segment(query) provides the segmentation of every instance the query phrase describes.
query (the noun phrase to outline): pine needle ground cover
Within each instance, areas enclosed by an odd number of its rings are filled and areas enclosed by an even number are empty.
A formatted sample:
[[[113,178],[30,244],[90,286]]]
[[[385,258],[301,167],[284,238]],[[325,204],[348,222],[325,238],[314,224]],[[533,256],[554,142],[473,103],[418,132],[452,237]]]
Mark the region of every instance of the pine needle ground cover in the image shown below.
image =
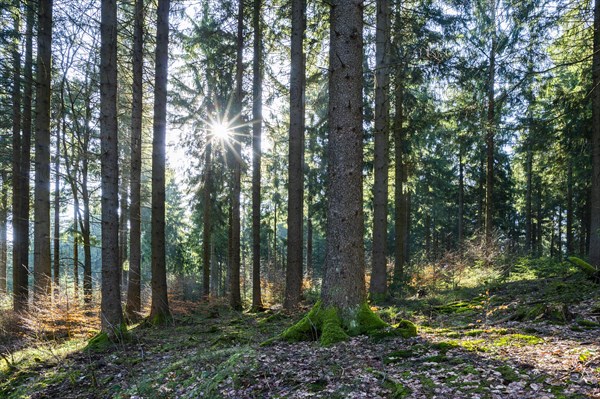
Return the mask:
[[[199,304],[191,311],[176,313],[173,325],[165,327],[134,327],[128,341],[90,350],[80,338],[52,343],[36,344],[5,355],[0,372],[0,398],[199,398],[475,398],[586,398],[600,395],[600,348],[599,335],[600,297],[596,284],[577,276],[567,278],[546,278],[531,280],[516,280],[484,287],[436,292],[425,297],[393,302],[375,309],[382,319],[391,325],[404,319],[413,321],[419,330],[416,337],[358,335],[333,345],[322,345],[317,341],[288,342],[277,339],[268,345],[260,345],[284,331],[305,316],[309,309],[293,314],[270,311],[256,314],[235,312],[220,303]]]

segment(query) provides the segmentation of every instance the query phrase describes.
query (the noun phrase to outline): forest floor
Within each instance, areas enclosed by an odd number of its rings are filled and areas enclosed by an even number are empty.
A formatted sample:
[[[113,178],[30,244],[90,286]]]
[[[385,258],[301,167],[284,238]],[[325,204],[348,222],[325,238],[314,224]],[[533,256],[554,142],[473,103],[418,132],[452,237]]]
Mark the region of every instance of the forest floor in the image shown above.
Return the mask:
[[[600,288],[578,275],[566,276],[514,280],[491,286],[443,291],[420,298],[394,301],[377,309],[382,318],[392,323],[404,318],[415,322],[419,327],[418,337],[407,339],[392,337],[376,339],[362,336],[328,347],[321,347],[317,342],[260,344],[281,332],[300,317],[301,313],[291,315],[271,310],[257,314],[234,312],[219,303],[180,306],[171,327],[133,327],[130,342],[83,350],[86,340],[74,340],[38,347],[36,354],[7,356],[0,371],[0,398],[372,398],[600,398]]]

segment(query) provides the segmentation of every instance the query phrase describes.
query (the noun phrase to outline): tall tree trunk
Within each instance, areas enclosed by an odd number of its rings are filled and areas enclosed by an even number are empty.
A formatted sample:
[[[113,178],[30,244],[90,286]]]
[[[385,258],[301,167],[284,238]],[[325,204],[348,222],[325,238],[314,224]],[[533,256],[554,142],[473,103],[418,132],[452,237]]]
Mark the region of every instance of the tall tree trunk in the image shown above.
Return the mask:
[[[1,176],[2,182],[1,181],[2,192],[0,195],[0,294],[5,295],[7,292],[7,249],[7,233],[8,199],[9,184],[6,172],[2,172]]]
[[[101,115],[100,119],[101,141],[101,184],[102,194],[101,203],[102,245],[102,270],[101,329],[111,337],[116,337],[120,334],[123,321],[119,281],[120,275],[118,253],[118,205],[118,153],[117,106],[117,9],[116,0],[103,0],[101,11],[101,46],[100,85]]]
[[[144,0],[135,0],[133,59],[132,110],[131,129],[131,154],[130,187],[130,245],[129,270],[126,311],[127,318],[131,320],[136,319],[141,311],[141,188],[142,140],[143,94],[143,66]]]
[[[589,257],[590,263],[596,267],[600,267],[600,88],[598,87],[600,84],[600,0],[594,0],[594,27],[593,48],[592,71],[592,136],[591,140],[592,162],[592,169],[590,221],[590,234]]]
[[[231,206],[231,241],[231,254],[229,268],[229,281],[230,305],[233,309],[242,310],[240,287],[240,270],[241,266],[240,259],[240,205],[241,183],[241,144],[238,137],[233,146],[233,155],[232,159],[233,165]],[[241,121],[242,117],[243,89],[242,85],[243,81],[243,46],[244,48],[243,35],[244,21],[243,0],[239,0],[238,5],[236,70],[235,79],[236,84],[235,95],[235,104],[236,116]],[[237,128],[239,135],[243,134],[242,130],[244,127]]]
[[[129,233],[128,228],[128,215],[129,211],[128,206],[128,182],[125,176],[125,172],[122,170],[119,188],[120,193],[119,196],[120,201],[119,208],[120,208],[119,215],[119,258],[118,260],[120,272],[120,284],[124,291],[127,286],[127,271],[125,268],[125,262],[128,257],[128,237]]]
[[[284,305],[285,309],[292,309],[298,306],[301,296],[303,270],[303,169],[304,147],[305,113],[304,103],[305,87],[305,65],[303,47],[303,43],[305,27],[305,12],[306,4],[305,0],[293,0],[292,6],[291,68],[290,83],[290,126],[289,130],[288,199],[288,218],[287,222],[288,230],[287,253],[286,286]]]
[[[209,140],[205,152],[205,170],[203,194],[203,201],[204,205],[203,214],[203,235],[202,239],[203,251],[203,297],[208,298],[211,292],[210,289],[211,281],[215,284],[216,280],[211,278],[211,265],[212,245],[211,240],[212,236],[211,217],[211,204],[212,182],[212,145]],[[217,291],[213,290],[213,294]]]
[[[260,248],[261,206],[261,146],[262,124],[262,84],[264,72],[263,71],[263,52],[261,14],[262,3],[261,0],[254,0],[253,9],[254,46],[253,71],[253,131],[252,142],[253,158],[252,181],[252,261],[253,265],[252,278],[253,285],[252,292],[252,309],[259,310],[263,309],[261,289],[261,272],[260,268],[261,264]]]
[[[525,167],[526,179],[526,226],[525,224],[526,230],[525,244],[527,253],[531,255],[533,243],[532,202],[532,195],[533,155],[531,145],[531,137],[528,136],[526,143],[526,163]],[[531,136],[531,129],[529,135]]]
[[[376,35],[375,95],[374,137],[375,141],[374,157],[373,214],[373,230],[372,271],[370,287],[371,297],[384,297],[387,292],[387,236],[388,194],[389,134],[389,74],[390,24],[391,7],[389,0],[377,0]]]
[[[50,217],[50,112],[51,66],[52,22],[52,14],[53,0],[40,0],[38,4],[38,23],[36,95],[36,116],[35,120],[36,132],[35,171],[35,186],[34,190],[35,200],[34,219],[34,292],[36,300],[45,295],[50,294],[51,284]]]
[[[73,237],[73,278],[74,296],[77,300],[79,296],[79,242],[78,221],[80,217],[79,212],[79,202],[76,196],[74,199],[74,205],[73,212],[74,210]]]
[[[395,234],[396,232],[394,254],[395,258],[393,282],[393,287],[395,291],[401,291],[403,287],[404,277],[404,268],[407,261],[405,257],[407,242],[406,229],[407,214],[405,186],[406,165],[404,159],[406,132],[402,125],[404,122],[404,89],[402,81],[403,77],[401,65],[396,76],[395,97],[396,108],[394,118],[393,130],[394,138],[395,168],[395,188],[394,195],[395,217]]]
[[[536,233],[535,252],[535,256],[539,257],[543,255],[543,228],[542,197],[542,193],[541,180],[538,176],[536,183],[536,190],[537,194],[536,203]]]
[[[463,152],[464,152],[462,140],[459,139],[459,165],[458,204],[458,241],[459,247],[463,247],[462,246],[464,239],[464,171]]]
[[[363,19],[363,2],[354,0],[334,0],[330,8],[329,101],[329,115],[328,170],[330,179],[328,190],[327,264],[323,281],[322,298],[324,306],[334,306],[340,310],[342,318],[351,318],[350,322],[356,322],[352,314],[356,308],[366,301],[364,244],[363,193],[362,177],[363,137],[362,85],[363,77],[362,61],[363,57],[363,41],[362,37]]]
[[[495,92],[494,88],[495,84],[496,67],[495,63],[497,43],[496,26],[496,0],[490,0],[491,13],[491,45],[489,59],[489,66],[487,88],[488,103],[486,131],[486,180],[485,203],[485,234],[486,242],[489,243],[492,237],[494,227],[493,218],[494,214],[493,209],[494,173],[494,167],[495,123]]]
[[[54,192],[54,221],[53,244],[53,278],[54,292],[57,294],[60,286],[60,155],[60,130],[57,131],[55,155],[54,166],[55,171]],[[61,101],[61,106],[65,103]],[[62,87],[61,89],[61,97],[62,95]],[[60,112],[64,112],[63,108]],[[61,126],[59,121],[59,126]]]
[[[572,159],[569,154],[567,176],[567,189],[566,228],[566,254],[570,255],[574,254],[574,248],[573,225],[574,216],[573,201],[573,168]]]
[[[152,152],[152,231],[151,235],[152,247],[152,299],[150,320],[157,325],[171,320],[171,316],[168,301],[167,291],[165,241],[165,151],[167,96],[168,55],[169,31],[169,14],[170,0],[159,0],[157,14],[158,18],[157,25],[155,70],[154,105],[154,132]]]
[[[28,309],[28,269],[26,260],[22,258],[23,252],[20,247],[28,246],[28,233],[23,232],[23,223],[21,223],[23,202],[21,202],[22,196],[22,191],[29,188],[23,186],[23,169],[21,133],[21,62],[18,41],[14,41],[12,50],[13,62],[13,81],[11,97],[13,107],[12,112],[12,134],[13,156],[12,162],[13,190],[12,206],[13,220],[13,308],[17,313]],[[20,12],[17,0],[15,13],[14,28],[16,33],[20,32]]]

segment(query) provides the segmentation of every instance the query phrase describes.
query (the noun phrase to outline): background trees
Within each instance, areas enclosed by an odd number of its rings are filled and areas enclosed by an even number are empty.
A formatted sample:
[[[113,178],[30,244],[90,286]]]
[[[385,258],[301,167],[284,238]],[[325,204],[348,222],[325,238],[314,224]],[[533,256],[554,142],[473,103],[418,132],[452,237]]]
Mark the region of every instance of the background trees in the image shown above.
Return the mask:
[[[118,6],[116,65],[116,125],[102,129],[101,80],[106,78],[100,63],[97,22],[102,2],[91,0],[54,6],[54,30],[50,36],[47,2],[15,1],[2,6],[1,57],[0,127],[3,133],[0,177],[3,187],[10,183],[10,196],[0,199],[0,253],[7,244],[7,291],[14,294],[13,308],[23,311],[28,305],[30,213],[34,223],[35,288],[48,293],[49,257],[54,254],[54,282],[66,296],[84,291],[78,299],[92,305],[102,260],[100,244],[112,234],[101,229],[103,174],[96,162],[116,150],[122,156],[117,199],[119,267],[128,272],[127,315],[143,312],[145,286],[154,278],[155,303],[153,314],[166,312],[167,282],[178,295],[228,296],[235,308],[283,302],[288,309],[297,306],[306,287],[309,298],[334,268],[332,254],[348,244],[356,248],[352,261],[364,265],[372,294],[409,295],[418,285],[419,271],[439,266],[451,254],[462,253],[482,236],[512,256],[563,258],[574,254],[595,261],[595,186],[593,168],[594,28],[585,24],[595,11],[584,3],[412,0],[367,4],[352,40],[362,33],[365,45],[349,63],[338,52],[328,53],[332,32],[341,34],[324,3],[257,1],[247,8],[236,1],[203,0],[194,5],[172,4],[170,31],[166,23],[165,4],[138,2]],[[339,106],[353,109],[342,118],[356,134],[350,174],[342,179],[326,166],[347,158],[331,129]],[[350,95],[350,89],[331,90],[339,65],[346,80],[360,73],[362,90],[351,99],[337,99],[336,94]],[[118,145],[102,149],[101,130],[118,130]],[[358,186],[352,207],[335,196]],[[346,218],[327,211],[328,203],[356,212]],[[31,150],[32,104],[36,104],[36,145]],[[34,212],[30,212],[30,182],[34,185]],[[51,183],[54,188],[54,209],[48,208]],[[37,178],[30,171],[32,154],[36,158]],[[48,246],[51,227],[57,246]],[[3,225],[14,233],[3,238]],[[150,146],[150,123],[156,138]],[[47,174],[51,160],[57,173]],[[164,58],[168,42],[171,60]],[[345,235],[337,245],[333,235]],[[40,65],[33,71],[34,54]],[[0,255],[0,280],[4,269]]]

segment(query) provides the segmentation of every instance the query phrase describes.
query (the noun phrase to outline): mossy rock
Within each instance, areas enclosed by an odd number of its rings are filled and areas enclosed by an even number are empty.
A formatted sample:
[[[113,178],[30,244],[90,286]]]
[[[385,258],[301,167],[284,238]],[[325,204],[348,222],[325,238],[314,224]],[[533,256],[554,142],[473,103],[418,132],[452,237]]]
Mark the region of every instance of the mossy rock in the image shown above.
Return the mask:
[[[351,336],[365,334],[371,336],[390,335],[407,337],[416,335],[416,327],[410,321],[403,321],[396,326],[390,326],[374,313],[366,302],[354,309],[346,310],[342,313],[335,307],[323,307],[322,302],[318,301],[308,313],[298,322],[284,331],[279,338],[291,342],[307,340],[319,340],[322,345],[327,346],[347,339]]]
[[[518,309],[513,317],[514,320],[521,321],[546,321],[559,324],[565,324],[574,318],[574,316],[570,311],[567,305],[563,303],[549,303],[545,304],[539,304],[529,307],[522,307]]]

